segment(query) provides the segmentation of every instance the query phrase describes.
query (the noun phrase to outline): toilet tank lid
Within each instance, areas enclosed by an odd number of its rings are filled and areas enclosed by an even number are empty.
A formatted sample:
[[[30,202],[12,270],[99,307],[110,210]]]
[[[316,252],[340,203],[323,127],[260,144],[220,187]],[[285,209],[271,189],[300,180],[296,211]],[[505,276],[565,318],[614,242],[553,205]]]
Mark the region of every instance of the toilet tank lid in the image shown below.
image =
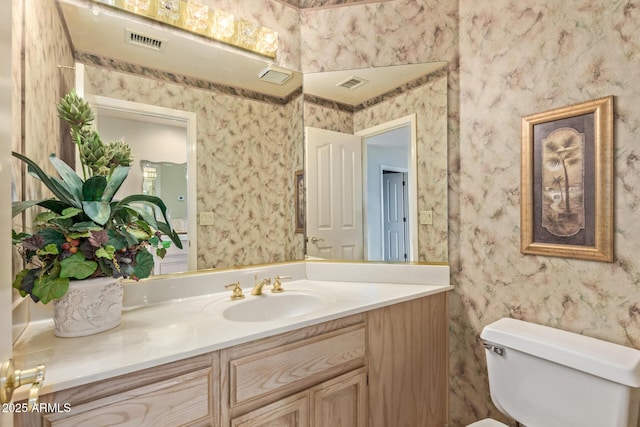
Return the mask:
[[[594,338],[554,328],[509,318],[503,318],[484,327],[480,337],[487,342],[525,353],[588,373],[615,382],[632,387],[640,387],[640,351],[635,349]]]

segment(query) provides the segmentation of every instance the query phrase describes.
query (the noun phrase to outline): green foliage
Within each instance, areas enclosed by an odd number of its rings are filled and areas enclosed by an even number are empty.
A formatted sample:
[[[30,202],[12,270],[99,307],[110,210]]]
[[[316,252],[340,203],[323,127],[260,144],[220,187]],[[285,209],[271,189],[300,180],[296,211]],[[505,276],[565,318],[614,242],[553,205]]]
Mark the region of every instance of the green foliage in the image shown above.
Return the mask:
[[[72,90],[57,106],[59,117],[70,125],[72,138],[80,153],[83,177],[78,176],[76,172],[52,153],[49,159],[59,176],[49,176],[31,159],[14,152],[13,156],[24,162],[30,175],[38,179],[50,190],[54,197],[49,199],[15,202],[11,205],[13,217],[30,208],[37,205],[46,210],[37,215],[33,222],[34,234],[12,232],[12,242],[19,250],[27,266],[15,276],[13,285],[23,296],[30,295],[34,301],[45,303],[63,296],[67,291],[70,279],[79,280],[95,277],[117,277],[140,279],[148,277],[154,269],[153,257],[149,250],[155,250],[158,256],[164,257],[166,247],[160,236],[166,235],[178,248],[182,248],[180,239],[169,223],[164,202],[155,196],[133,195],[114,201],[114,196],[128,175],[131,163],[130,147],[123,140],[104,144],[91,125],[94,115],[89,105]],[[156,207],[162,218],[155,218]]]

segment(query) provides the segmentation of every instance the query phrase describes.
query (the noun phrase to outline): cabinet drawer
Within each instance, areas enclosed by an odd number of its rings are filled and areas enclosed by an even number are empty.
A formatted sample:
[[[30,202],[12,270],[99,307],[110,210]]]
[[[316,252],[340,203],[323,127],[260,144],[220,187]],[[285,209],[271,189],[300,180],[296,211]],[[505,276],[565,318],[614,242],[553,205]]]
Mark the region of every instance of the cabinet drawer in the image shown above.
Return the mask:
[[[267,351],[236,359],[230,361],[230,405],[234,406],[267,395],[274,396],[303,389],[340,374],[364,365],[365,347],[365,330],[363,324],[307,339]]]
[[[114,395],[76,406],[72,406],[71,412],[50,414],[43,416],[53,427],[90,426],[129,426],[133,427],[148,426],[158,427],[163,426],[172,427],[190,425],[196,421],[201,420],[203,425],[210,424],[206,419],[211,417],[211,369],[202,369],[167,380]]]

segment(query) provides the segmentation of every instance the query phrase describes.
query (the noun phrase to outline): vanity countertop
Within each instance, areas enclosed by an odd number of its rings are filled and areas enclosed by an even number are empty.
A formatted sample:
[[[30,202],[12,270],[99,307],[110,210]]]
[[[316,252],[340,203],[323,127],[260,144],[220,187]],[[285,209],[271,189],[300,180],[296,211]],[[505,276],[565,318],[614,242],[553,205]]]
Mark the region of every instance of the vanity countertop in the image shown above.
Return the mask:
[[[266,290],[264,296],[250,296],[251,284],[246,281],[257,272],[263,275],[271,273],[269,267],[227,272],[216,277],[216,273],[169,278],[156,281],[153,285],[164,289],[164,298],[150,302],[147,294],[143,299],[147,304],[140,304],[140,296],[133,295],[127,308],[127,289],[125,285],[125,308],[121,325],[111,330],[90,336],[78,338],[58,338],[53,335],[53,321],[48,319],[31,322],[14,347],[14,360],[17,367],[30,368],[43,363],[46,367],[46,378],[40,394],[46,394],[202,354],[346,316],[450,290],[448,265],[405,265],[402,270],[393,265],[334,263],[303,263],[276,266],[277,271],[292,275],[292,281],[282,282],[286,292],[272,295]],[[287,295],[287,289],[290,295],[301,292],[329,299],[329,303],[308,313],[287,318],[256,322],[235,321],[227,320],[222,314],[226,308],[258,298],[276,298],[280,295]],[[205,281],[215,292],[179,298],[166,291],[183,285],[188,296],[190,284]],[[230,279],[240,279],[246,298],[239,301],[230,301],[230,291],[221,291]],[[14,400],[18,401],[28,397],[28,387],[24,386],[15,391]],[[132,295],[140,290],[131,288]],[[397,277],[392,283],[389,277]],[[142,288],[148,293],[150,287]]]

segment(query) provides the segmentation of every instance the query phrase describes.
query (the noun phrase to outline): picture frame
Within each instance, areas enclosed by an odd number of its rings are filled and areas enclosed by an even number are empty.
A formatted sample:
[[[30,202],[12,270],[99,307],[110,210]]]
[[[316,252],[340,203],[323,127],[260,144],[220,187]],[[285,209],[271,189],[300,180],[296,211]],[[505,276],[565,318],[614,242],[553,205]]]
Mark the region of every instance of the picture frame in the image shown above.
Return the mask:
[[[521,252],[525,254],[551,256],[606,262],[614,262],[613,231],[614,165],[613,110],[613,95],[522,117],[521,184]]]
[[[295,172],[295,177],[294,181],[295,187],[295,233],[304,233],[305,223],[305,198],[304,175],[303,170],[299,170]]]

